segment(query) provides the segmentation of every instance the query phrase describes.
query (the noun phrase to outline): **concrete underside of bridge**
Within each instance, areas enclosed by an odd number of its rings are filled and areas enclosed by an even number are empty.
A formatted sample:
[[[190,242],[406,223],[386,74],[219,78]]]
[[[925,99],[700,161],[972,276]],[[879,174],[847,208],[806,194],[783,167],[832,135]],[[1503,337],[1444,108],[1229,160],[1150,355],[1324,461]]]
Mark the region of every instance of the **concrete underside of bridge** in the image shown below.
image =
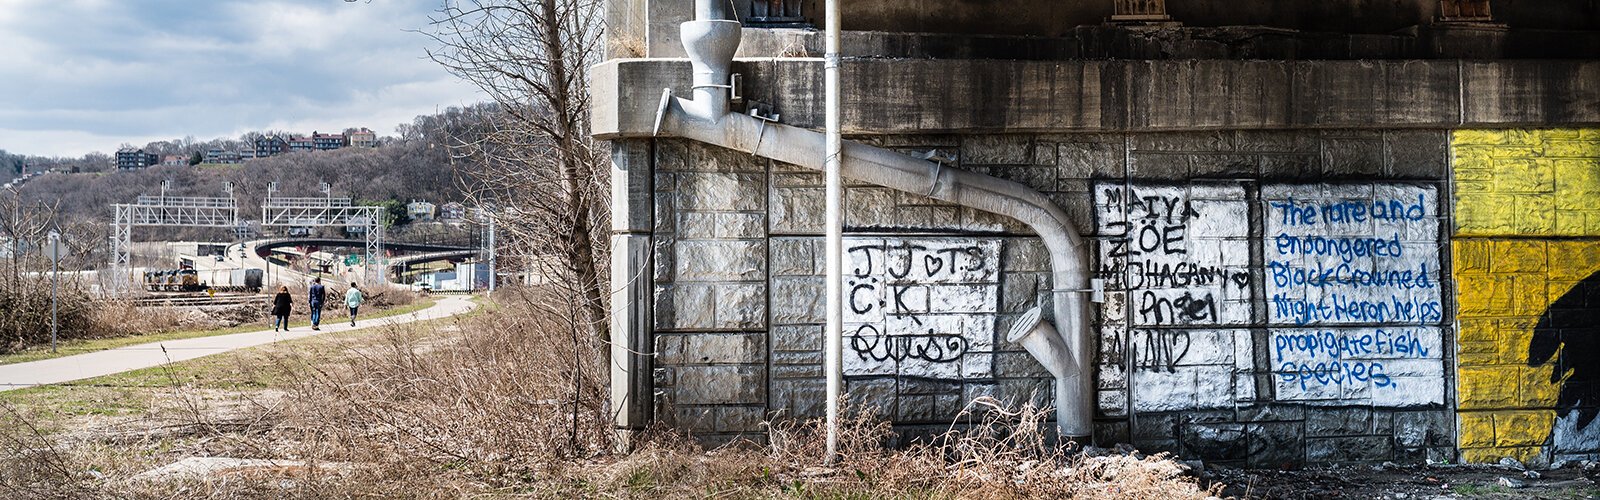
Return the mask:
[[[920,2],[922,13],[865,1],[847,13],[842,112],[847,139],[1024,184],[1051,198],[1091,240],[1089,265],[1105,283],[1107,300],[1094,308],[1094,441],[1265,468],[1306,463],[1518,459],[1535,463],[1600,455],[1593,334],[1600,324],[1600,135],[1600,21],[1592,6],[1551,17],[1498,3],[1490,20],[1443,22],[1439,2],[1399,2],[1386,15],[1329,1],[1322,21],[1284,21],[1270,10],[1172,7],[1162,22],[1108,23],[1114,1],[1102,9],[1022,1],[1006,10],[1061,9],[1051,20],[983,21],[951,2]],[[688,97],[691,73],[676,36],[686,11],[656,1],[611,1],[610,59],[593,68],[594,132],[613,146],[613,403],[624,431],[660,422],[686,429],[709,443],[764,438],[764,419],[817,416],[822,409],[822,178],[813,171],[737,151],[654,134],[661,88]],[[977,397],[1050,404],[1051,374],[1004,334],[1026,310],[1051,302],[1049,261],[1038,237],[1017,221],[881,186],[853,182],[845,192],[846,386],[851,397],[882,408],[904,441],[942,432]],[[742,75],[736,112],[776,116],[781,124],[820,129],[823,116],[821,62],[814,32],[749,24],[733,71]],[[751,19],[754,2],[734,2]]]

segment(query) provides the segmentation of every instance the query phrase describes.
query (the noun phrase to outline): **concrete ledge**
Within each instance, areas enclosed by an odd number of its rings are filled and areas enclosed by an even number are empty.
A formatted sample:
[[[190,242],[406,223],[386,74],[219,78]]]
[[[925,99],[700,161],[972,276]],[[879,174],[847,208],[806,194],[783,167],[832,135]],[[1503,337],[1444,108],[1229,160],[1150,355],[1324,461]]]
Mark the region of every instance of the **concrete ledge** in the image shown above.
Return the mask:
[[[1167,61],[1044,61],[847,59],[843,65],[845,133],[856,135],[996,132],[1021,133],[1243,129],[1389,128],[1437,128],[1600,125],[1600,61],[1467,61],[1445,60],[1290,61],[1175,60]],[[686,59],[616,59],[597,65],[593,72],[593,135],[603,139],[650,136],[662,87],[671,89],[685,97],[691,73]],[[733,70],[743,74],[746,102],[766,113],[782,113],[782,123],[811,128],[822,127],[821,60],[810,58],[740,59]]]

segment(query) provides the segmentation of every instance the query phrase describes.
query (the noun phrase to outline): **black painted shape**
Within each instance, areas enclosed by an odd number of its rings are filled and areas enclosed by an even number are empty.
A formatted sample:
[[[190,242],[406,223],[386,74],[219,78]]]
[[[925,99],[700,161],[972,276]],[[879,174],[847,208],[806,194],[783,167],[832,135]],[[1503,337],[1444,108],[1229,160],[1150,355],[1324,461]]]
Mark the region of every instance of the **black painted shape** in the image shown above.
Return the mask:
[[[1600,414],[1600,271],[1587,277],[1549,306],[1535,326],[1528,354],[1528,366],[1540,366],[1553,361],[1556,365],[1550,381],[1562,384],[1556,408],[1559,415],[1564,418],[1574,410],[1579,411],[1578,427],[1585,427]]]

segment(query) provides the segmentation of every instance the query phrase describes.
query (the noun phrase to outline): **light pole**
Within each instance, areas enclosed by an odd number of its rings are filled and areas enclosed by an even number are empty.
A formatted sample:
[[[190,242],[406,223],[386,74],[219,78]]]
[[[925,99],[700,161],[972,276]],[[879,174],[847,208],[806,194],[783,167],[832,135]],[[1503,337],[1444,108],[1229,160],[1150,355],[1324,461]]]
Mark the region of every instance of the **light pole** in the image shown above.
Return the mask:
[[[489,202],[478,207],[479,218],[487,227],[487,242],[485,247],[488,264],[488,279],[487,290],[490,297],[496,289],[497,274],[496,269],[496,250],[495,246],[496,226],[496,205]]]
[[[261,257],[264,263],[266,276],[265,280],[268,285],[275,284],[278,282],[274,279],[275,272],[274,271],[270,253]],[[268,183],[266,196],[263,202],[264,206],[272,205],[272,200],[278,188],[278,181],[272,181]],[[264,220],[263,228],[266,222],[272,222]],[[263,212],[265,218],[265,208]]]

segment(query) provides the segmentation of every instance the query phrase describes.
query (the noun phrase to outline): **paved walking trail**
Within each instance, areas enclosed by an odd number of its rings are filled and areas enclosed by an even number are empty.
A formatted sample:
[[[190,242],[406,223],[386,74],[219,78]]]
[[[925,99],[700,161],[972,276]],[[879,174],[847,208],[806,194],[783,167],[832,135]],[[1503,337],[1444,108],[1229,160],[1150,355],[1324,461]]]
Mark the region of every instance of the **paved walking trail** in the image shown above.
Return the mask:
[[[149,343],[51,359],[5,365],[0,365],[0,392],[39,385],[53,384],[102,376],[222,353],[234,350],[320,334],[381,327],[417,321],[442,318],[470,311],[477,305],[464,296],[446,296],[429,308],[407,314],[367,320],[357,319],[357,327],[350,327],[347,315],[333,310],[325,311],[320,331],[312,331],[309,326],[297,327],[288,332],[260,331]]]

